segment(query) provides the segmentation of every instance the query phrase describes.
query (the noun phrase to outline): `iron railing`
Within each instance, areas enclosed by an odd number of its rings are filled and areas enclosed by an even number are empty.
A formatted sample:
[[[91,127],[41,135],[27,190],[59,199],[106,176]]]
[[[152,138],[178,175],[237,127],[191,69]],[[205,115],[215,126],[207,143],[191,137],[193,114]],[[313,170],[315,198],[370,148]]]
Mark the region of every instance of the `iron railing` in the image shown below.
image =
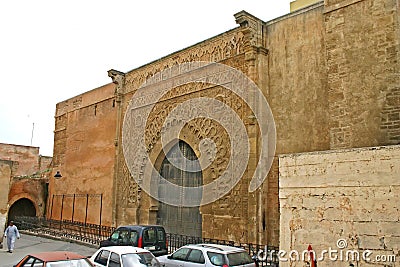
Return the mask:
[[[62,237],[71,240],[76,240],[93,245],[99,245],[101,241],[109,237],[115,229],[115,227],[104,226],[93,224],[87,224],[80,222],[65,220],[61,221],[57,220],[49,220],[44,218],[32,217],[21,217],[15,217],[15,223],[20,230],[23,230],[38,234],[43,234],[58,237]],[[257,260],[260,267],[269,266],[278,266],[278,259],[277,255],[278,251],[277,247],[255,244],[230,241],[189,236],[167,233],[168,247],[168,252],[171,253],[182,246],[189,244],[198,244],[203,243],[225,245],[239,247],[244,249]]]
[[[44,234],[57,237],[62,237],[70,239],[76,240],[95,245],[99,245],[101,241],[109,237],[115,229],[114,227],[104,226],[93,224],[87,224],[80,222],[74,222],[67,220],[60,221],[58,220],[49,220],[44,218],[32,217],[21,217],[15,217],[15,223],[19,229],[39,234]]]
[[[168,247],[169,254],[182,246],[190,244],[199,244],[203,243],[208,244],[214,244],[225,245],[243,248],[247,251],[249,255],[253,256],[253,258],[257,260],[259,266],[279,266],[278,264],[279,262],[277,254],[279,250],[278,247],[273,246],[261,245],[249,243],[244,243],[224,240],[205,238],[189,236],[167,233]]]

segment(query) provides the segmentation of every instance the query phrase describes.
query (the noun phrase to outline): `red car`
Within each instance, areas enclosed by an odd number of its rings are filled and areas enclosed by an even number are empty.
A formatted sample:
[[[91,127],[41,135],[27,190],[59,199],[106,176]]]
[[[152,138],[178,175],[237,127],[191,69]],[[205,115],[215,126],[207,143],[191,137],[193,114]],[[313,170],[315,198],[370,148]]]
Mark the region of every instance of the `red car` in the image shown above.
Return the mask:
[[[88,267],[93,267],[93,265],[86,256],[81,255],[73,252],[63,251],[56,251],[54,252],[43,252],[30,254],[24,257],[18,264],[14,265],[14,267],[27,267],[25,266],[34,267],[67,267],[71,266]]]

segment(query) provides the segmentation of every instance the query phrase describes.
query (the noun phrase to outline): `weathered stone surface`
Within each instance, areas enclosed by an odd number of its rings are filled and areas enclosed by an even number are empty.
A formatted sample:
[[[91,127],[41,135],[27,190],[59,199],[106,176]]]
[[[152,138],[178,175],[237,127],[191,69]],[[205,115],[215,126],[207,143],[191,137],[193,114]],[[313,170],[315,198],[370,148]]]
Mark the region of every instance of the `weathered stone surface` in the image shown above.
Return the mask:
[[[309,243],[319,253],[324,249],[332,248],[338,250],[337,241],[343,238],[347,243],[347,247],[341,250],[345,251],[351,248],[361,251],[370,249],[376,255],[383,252],[387,255],[396,255],[400,246],[400,220],[399,216],[400,190],[400,170],[397,166],[400,162],[400,146],[380,147],[331,151],[284,155],[280,155],[280,195],[281,225],[280,248],[286,250],[306,248]],[[348,266],[344,264],[325,260],[322,264],[326,266]],[[317,167],[326,170],[318,173],[306,171]],[[284,266],[300,266],[298,262]],[[369,266],[362,261],[359,266]]]
[[[389,144],[398,144],[400,140],[399,129],[399,105],[397,101],[400,81],[399,70],[399,51],[400,46],[399,29],[399,11],[398,2],[394,0],[385,1],[377,0],[340,0],[342,1],[325,1],[325,33],[328,74],[329,110],[331,115],[330,126],[330,145],[332,149],[340,148],[361,147]]]
[[[43,156],[39,155],[39,148],[35,147],[7,144],[0,144],[0,161],[9,163],[11,169],[9,172],[3,173],[6,184],[1,188],[5,190],[1,196],[6,198],[5,205],[4,207],[0,209],[6,216],[18,200],[25,199],[31,201],[35,209],[32,213],[38,216],[44,216],[47,198],[46,185],[50,171],[52,159],[51,157]]]
[[[100,224],[100,207],[102,203],[102,224],[111,225],[114,202],[113,196],[120,192],[114,192],[114,176],[116,128],[117,114],[117,105],[114,92],[114,84],[109,84],[57,104],[55,123],[54,159],[52,173],[49,182],[49,202],[47,214],[55,219],[61,219],[61,205],[63,205],[63,219],[71,220],[74,213],[73,220],[84,222],[86,217],[87,223]],[[63,178],[57,179],[53,177],[57,170],[61,172]],[[86,194],[90,194],[88,206],[86,204]],[[62,202],[62,200],[62,194],[67,195]],[[53,202],[52,196],[57,194]],[[75,206],[73,195],[75,193]],[[86,216],[86,209],[89,210]]]
[[[14,176],[23,176],[32,175],[39,170],[39,147],[34,147],[17,145],[9,144],[0,144],[0,159],[14,161],[18,163],[18,166],[13,166],[16,168],[13,173]]]

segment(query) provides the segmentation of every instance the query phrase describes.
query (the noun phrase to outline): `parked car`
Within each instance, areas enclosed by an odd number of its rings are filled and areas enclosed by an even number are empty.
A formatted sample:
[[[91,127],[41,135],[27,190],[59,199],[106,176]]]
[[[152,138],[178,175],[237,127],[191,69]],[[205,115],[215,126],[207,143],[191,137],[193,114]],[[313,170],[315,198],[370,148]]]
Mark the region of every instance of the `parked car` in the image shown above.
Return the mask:
[[[30,254],[24,257],[18,264],[14,265],[14,267],[30,266],[39,267],[53,267],[68,266],[91,267],[95,266],[90,262],[87,256],[83,256],[79,254],[71,252],[63,251],[57,251],[53,252],[46,252],[36,253]]]
[[[97,267],[143,267],[161,267],[160,263],[154,255],[150,251],[140,248],[129,246],[111,246],[109,247],[103,247],[99,249],[90,257],[90,261]]]
[[[178,249],[173,253],[171,255],[158,257],[158,260],[167,267],[201,267],[199,266],[210,267],[220,266],[227,267],[236,266],[255,267],[256,265],[248,253],[243,249],[230,246],[211,244],[199,244],[195,245],[186,245]]]
[[[155,225],[131,225],[127,226],[120,226],[113,232],[109,238],[100,242],[100,247],[113,246],[133,246],[143,248],[148,250],[156,256],[166,255],[168,253],[167,248],[168,247],[165,229],[161,226]]]

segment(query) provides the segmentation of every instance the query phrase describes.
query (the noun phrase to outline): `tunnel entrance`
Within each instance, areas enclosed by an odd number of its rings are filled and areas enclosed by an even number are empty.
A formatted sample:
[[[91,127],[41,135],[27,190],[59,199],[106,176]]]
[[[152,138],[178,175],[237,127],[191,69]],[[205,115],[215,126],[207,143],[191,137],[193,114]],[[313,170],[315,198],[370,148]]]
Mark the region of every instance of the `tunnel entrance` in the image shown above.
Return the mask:
[[[32,217],[36,216],[36,209],[32,201],[26,198],[24,198],[17,200],[10,208],[8,214],[8,221],[15,220],[16,215],[17,216],[28,216]]]

